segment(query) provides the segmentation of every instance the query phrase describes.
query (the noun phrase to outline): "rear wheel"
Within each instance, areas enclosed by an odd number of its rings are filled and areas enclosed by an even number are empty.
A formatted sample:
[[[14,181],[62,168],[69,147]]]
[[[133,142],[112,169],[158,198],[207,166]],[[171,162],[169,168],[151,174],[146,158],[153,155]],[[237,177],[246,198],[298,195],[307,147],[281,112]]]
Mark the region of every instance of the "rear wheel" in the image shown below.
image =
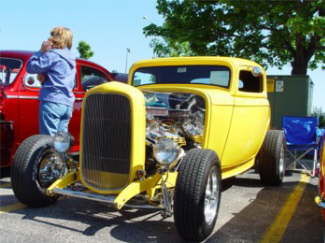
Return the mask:
[[[284,144],[284,136],[282,131],[278,130],[270,130],[267,134],[262,147],[258,155],[258,169],[262,183],[266,185],[272,186],[276,186],[282,184],[285,173],[285,167]]]
[[[196,241],[201,241],[211,234],[215,225],[217,217],[220,201],[221,183],[220,164],[215,152],[210,150],[192,149],[185,156],[180,166],[176,184],[174,202],[174,218],[176,227],[179,233],[185,240]]]
[[[30,137],[23,141],[15,153],[13,165],[11,169],[11,181],[13,190],[18,200],[27,205],[33,207],[38,207],[50,205],[57,200],[57,196],[48,196],[46,193],[46,189],[56,180],[67,172],[67,168],[66,165],[59,154],[52,148],[52,137],[45,135],[36,135]]]

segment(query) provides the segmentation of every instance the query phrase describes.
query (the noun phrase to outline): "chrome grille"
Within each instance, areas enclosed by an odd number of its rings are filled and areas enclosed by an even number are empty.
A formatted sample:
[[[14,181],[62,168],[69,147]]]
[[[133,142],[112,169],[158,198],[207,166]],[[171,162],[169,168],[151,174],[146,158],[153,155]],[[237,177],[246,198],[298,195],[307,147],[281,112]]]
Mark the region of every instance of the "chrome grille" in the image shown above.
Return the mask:
[[[94,94],[87,97],[84,109],[83,124],[82,161],[82,177],[87,184],[99,190],[112,190],[122,188],[128,181],[128,176],[130,168],[131,140],[131,125],[130,116],[131,112],[128,98],[124,96],[115,94]]]

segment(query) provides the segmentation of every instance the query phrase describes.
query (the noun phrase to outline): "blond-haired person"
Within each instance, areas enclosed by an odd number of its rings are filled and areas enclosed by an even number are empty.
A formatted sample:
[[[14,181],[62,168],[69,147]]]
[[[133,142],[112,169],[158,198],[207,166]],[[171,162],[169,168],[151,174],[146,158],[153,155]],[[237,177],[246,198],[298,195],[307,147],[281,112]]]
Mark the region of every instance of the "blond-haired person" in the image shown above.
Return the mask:
[[[40,51],[34,53],[27,63],[27,71],[30,73],[39,74],[39,79],[43,82],[40,92],[39,98],[40,102],[39,117],[40,133],[42,134],[55,135],[58,131],[67,132],[69,122],[72,116],[73,106],[75,98],[72,90],[75,84],[76,64],[75,57],[70,50],[72,46],[73,35],[69,28],[61,27],[54,27],[50,33],[50,37],[42,43]]]

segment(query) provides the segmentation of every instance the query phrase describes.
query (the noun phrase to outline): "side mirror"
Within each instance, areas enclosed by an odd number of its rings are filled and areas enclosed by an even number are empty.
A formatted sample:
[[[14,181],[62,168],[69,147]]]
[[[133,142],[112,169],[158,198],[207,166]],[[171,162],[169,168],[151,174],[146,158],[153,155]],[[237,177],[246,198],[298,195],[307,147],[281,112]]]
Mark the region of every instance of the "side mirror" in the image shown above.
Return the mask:
[[[254,77],[258,77],[262,75],[262,71],[260,67],[256,66],[254,66],[251,71],[251,72]]]

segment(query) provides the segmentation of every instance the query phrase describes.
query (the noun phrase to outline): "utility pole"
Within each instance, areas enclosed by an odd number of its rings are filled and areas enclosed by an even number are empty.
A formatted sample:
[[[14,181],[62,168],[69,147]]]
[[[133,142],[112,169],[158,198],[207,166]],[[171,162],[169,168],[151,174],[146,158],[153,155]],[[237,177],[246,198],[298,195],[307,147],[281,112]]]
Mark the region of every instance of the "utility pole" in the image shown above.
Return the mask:
[[[128,65],[128,57],[130,53],[130,48],[126,48],[126,54],[125,69],[125,73],[129,72],[128,71],[127,69]]]

